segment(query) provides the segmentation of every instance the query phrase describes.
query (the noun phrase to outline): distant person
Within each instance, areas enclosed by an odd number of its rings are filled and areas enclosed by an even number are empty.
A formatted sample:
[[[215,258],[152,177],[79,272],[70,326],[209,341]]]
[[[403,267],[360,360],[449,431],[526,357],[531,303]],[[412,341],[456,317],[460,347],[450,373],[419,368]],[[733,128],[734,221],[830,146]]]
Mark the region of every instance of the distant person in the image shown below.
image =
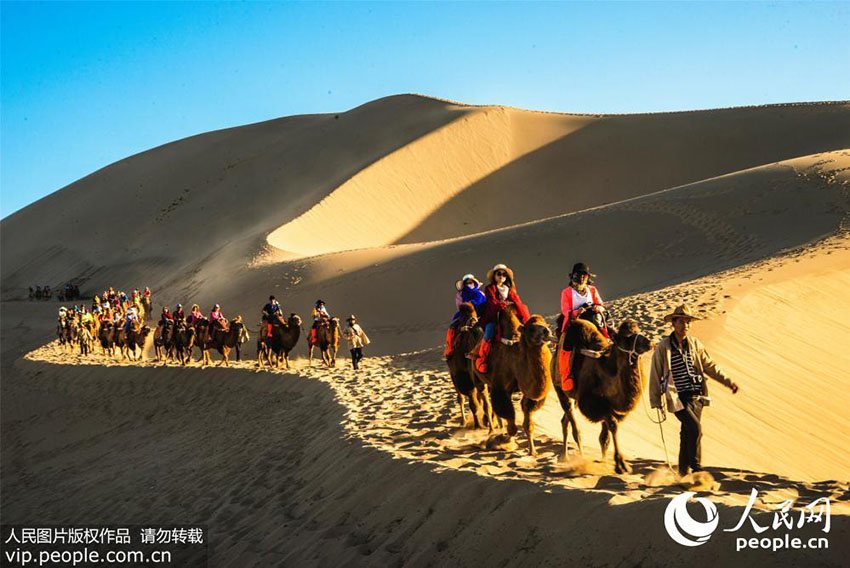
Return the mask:
[[[688,305],[682,304],[665,317],[665,321],[672,323],[673,332],[658,343],[653,354],[649,385],[650,405],[654,408],[662,409],[662,394],[666,399],[667,410],[673,413],[681,423],[678,469],[680,476],[686,476],[690,471],[697,472],[702,471],[701,458],[701,412],[710,402],[704,376],[706,375],[730,388],[734,394],[738,392],[739,386],[726,376],[713,361],[700,341],[689,334],[691,322],[699,318],[693,315]]]
[[[343,338],[348,342],[351,355],[353,369],[357,370],[359,367],[359,362],[363,359],[362,348],[370,343],[369,339],[358,323],[354,314],[351,314],[347,320],[348,325],[343,332]]]
[[[457,310],[447,331],[444,355],[447,360],[453,354],[454,348],[454,343],[461,315],[459,310],[462,303],[471,303],[475,308],[477,313],[485,303],[486,299],[484,293],[480,291],[481,282],[477,280],[473,274],[467,274],[455,283],[456,292],[455,297],[455,302]]]

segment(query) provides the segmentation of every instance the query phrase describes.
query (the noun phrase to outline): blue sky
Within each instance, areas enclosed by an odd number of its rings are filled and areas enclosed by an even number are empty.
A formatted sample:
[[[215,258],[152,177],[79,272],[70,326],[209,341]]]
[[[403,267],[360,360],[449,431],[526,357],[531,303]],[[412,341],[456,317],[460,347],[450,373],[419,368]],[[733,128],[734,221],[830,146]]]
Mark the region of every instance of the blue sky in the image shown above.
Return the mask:
[[[157,145],[202,132],[293,114],[340,111],[389,94],[415,92],[477,104],[490,103],[553,111],[616,113],[691,109],[797,101],[850,99],[850,2],[818,3],[423,3],[153,3],[2,2],[0,6],[0,216],[4,216],[108,164]]]

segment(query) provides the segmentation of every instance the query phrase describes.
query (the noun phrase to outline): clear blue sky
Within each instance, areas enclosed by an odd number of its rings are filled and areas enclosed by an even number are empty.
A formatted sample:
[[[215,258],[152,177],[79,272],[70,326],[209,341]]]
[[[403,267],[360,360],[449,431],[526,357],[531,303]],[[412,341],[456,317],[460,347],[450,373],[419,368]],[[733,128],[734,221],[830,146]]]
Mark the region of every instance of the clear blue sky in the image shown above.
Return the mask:
[[[143,3],[3,2],[0,6],[2,57],[0,216],[4,216],[112,162],[169,141],[206,131],[293,114],[340,111],[389,94],[415,92],[472,103],[492,103],[544,110],[613,113],[691,109],[797,101],[850,99],[850,3],[360,3]]]

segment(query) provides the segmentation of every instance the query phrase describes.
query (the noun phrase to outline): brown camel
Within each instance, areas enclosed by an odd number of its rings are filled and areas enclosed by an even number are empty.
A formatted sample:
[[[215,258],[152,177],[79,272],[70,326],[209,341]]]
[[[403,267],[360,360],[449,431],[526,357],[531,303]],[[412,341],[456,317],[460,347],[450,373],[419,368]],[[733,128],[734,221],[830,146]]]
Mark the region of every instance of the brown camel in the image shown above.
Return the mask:
[[[146,338],[152,331],[148,325],[140,326],[137,321],[126,331],[122,330],[120,333],[121,343],[122,359],[128,358],[128,353],[131,360],[140,360],[143,356],[143,349]],[[136,354],[137,347],[139,351],[138,357]]]
[[[533,315],[521,326],[513,304],[499,314],[500,341],[495,339],[489,358],[489,368],[487,374],[482,374],[473,366],[475,373],[489,388],[491,403],[495,414],[507,421],[507,433],[491,436],[487,443],[488,447],[495,449],[507,449],[513,447],[517,430],[515,412],[511,396],[515,392],[522,392],[521,406],[524,416],[523,427],[529,442],[530,455],[536,455],[532,414],[543,406],[552,380],[550,366],[552,356],[547,345],[552,338],[550,330],[542,316]],[[478,353],[478,344],[472,353]]]
[[[316,346],[318,346],[322,354],[322,361],[329,367],[335,367],[337,353],[340,335],[338,318],[334,317],[332,318],[322,318],[319,323],[316,332]],[[309,351],[308,356],[310,365],[312,365],[313,346],[308,341]]]
[[[244,325],[239,315],[229,324],[222,320],[218,320],[222,325],[221,327],[217,326],[213,331],[211,341],[208,347],[214,348],[222,355],[223,359],[219,362],[217,366],[225,365],[229,367],[229,354],[239,343]],[[207,359],[205,363],[209,362],[209,351],[205,351]]]
[[[470,303],[462,303],[459,308],[460,316],[455,343],[452,353],[447,359],[450,375],[457,394],[457,399],[461,413],[461,425],[466,426],[466,409],[463,402],[467,399],[472,416],[474,428],[483,428],[486,422],[492,433],[493,427],[492,407],[487,396],[487,387],[475,374],[472,368],[473,362],[466,357],[467,353],[473,350],[483,336],[483,330],[477,325],[478,321],[474,306]]]
[[[209,355],[207,352],[211,345],[207,341],[207,332],[209,324],[209,320],[205,317],[201,316],[193,321],[193,325],[195,330],[194,339],[194,346],[198,348],[200,352],[199,360],[197,361],[202,363],[202,365],[206,365],[209,360]],[[189,362],[191,361],[191,353]]]
[[[300,338],[302,319],[296,314],[292,312],[285,322],[282,317],[278,316],[274,318],[270,335],[266,337],[258,337],[258,366],[262,367],[264,358],[269,366],[279,367],[282,360],[287,370],[290,368],[288,355],[294,348]],[[271,359],[273,354],[275,358],[273,363]]]
[[[612,337],[613,341],[606,339],[593,323],[579,319],[572,322],[564,334],[563,345],[572,350],[571,362],[574,384],[573,390],[565,393],[561,388],[559,379],[552,380],[564,413],[562,420],[563,444],[563,456],[567,455],[567,439],[570,424],[573,429],[573,437],[581,453],[580,436],[573,413],[572,400],[576,402],[583,415],[593,422],[602,422],[602,429],[599,439],[604,460],[610,440],[613,440],[615,471],[620,474],[630,471],[630,467],[624,459],[620,451],[617,437],[618,425],[636,405],[641,395],[642,382],[638,357],[652,348],[650,340],[641,334],[637,323],[630,319],[624,320]],[[555,356],[552,377],[560,377]]]
[[[114,357],[115,351],[115,325],[110,321],[105,321],[100,328],[99,338],[103,353]]]
[[[181,366],[185,366],[191,359],[192,349],[194,345],[196,336],[196,331],[194,327],[189,325],[182,319],[176,323],[173,339],[173,343],[174,349]]]
[[[163,325],[160,327],[159,334],[154,333],[154,338],[155,356],[157,361],[163,361],[164,365],[170,359],[173,351],[173,342],[175,329],[173,320],[166,319]]]

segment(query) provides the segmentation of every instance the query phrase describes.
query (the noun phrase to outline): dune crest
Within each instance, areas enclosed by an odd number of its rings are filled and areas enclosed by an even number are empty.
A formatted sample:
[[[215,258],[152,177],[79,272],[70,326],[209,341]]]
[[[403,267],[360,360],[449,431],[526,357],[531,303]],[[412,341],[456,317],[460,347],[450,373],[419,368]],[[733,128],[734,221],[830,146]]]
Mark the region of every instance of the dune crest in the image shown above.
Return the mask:
[[[594,119],[589,117],[549,116],[499,107],[485,107],[476,110],[380,159],[354,175],[331,194],[302,215],[268,235],[268,243],[279,249],[309,256],[344,250],[377,247],[393,244],[460,192],[515,160],[559,138],[577,130]]]

